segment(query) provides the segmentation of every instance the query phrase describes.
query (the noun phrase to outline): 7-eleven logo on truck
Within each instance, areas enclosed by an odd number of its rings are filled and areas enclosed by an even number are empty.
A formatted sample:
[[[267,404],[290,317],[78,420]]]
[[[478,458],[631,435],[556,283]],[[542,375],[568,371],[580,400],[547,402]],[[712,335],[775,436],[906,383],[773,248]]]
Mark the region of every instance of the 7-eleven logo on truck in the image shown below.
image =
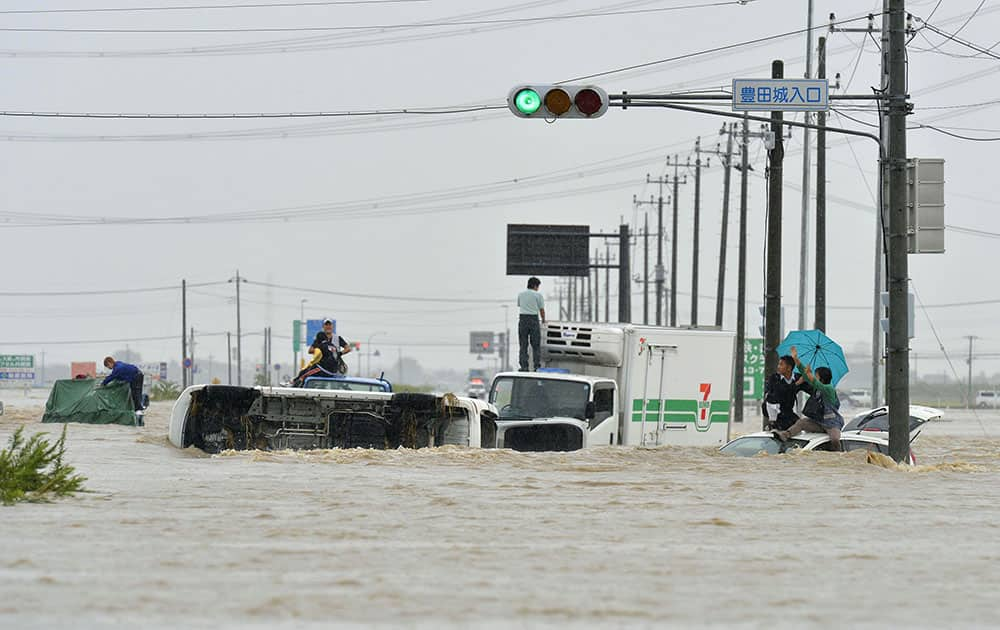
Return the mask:
[[[696,423],[696,427],[701,430],[706,430],[710,424],[710,420],[708,417],[710,406],[711,383],[701,383],[699,389],[701,393],[701,398],[698,402],[698,407],[699,411]]]
[[[686,423],[693,424],[698,432],[707,432],[714,423],[724,423],[728,421],[729,400],[712,400],[712,383],[700,383],[697,397],[685,399],[676,399],[668,398],[662,401],[650,398],[645,401],[646,421],[662,422],[664,426]],[[637,398],[633,401],[632,422],[639,422],[643,421],[643,401]]]

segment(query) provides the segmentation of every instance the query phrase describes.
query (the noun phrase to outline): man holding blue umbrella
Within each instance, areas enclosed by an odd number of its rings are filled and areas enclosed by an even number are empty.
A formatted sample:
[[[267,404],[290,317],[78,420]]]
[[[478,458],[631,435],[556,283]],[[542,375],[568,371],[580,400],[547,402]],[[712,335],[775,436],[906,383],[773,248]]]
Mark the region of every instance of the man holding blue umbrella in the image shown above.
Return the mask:
[[[840,402],[836,390],[836,384],[848,371],[842,348],[819,330],[791,332],[779,348],[779,352],[787,350],[814,391],[804,410],[806,417],[801,418],[787,430],[774,431],[774,435],[783,442],[803,431],[822,433],[826,432],[830,438],[831,450],[841,451],[840,437],[844,422],[839,410]],[[801,354],[798,343],[803,345]]]

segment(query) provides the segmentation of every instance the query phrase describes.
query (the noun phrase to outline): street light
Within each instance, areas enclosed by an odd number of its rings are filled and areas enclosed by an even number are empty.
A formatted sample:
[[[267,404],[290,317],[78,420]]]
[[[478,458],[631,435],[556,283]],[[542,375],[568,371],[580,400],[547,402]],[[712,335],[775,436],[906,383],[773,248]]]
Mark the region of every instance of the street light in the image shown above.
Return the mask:
[[[296,331],[300,339],[300,347],[304,342],[305,340],[301,338],[304,325],[305,327],[304,312],[304,304],[309,300],[304,298],[300,300],[300,311],[299,330]],[[300,370],[299,354],[297,351],[295,354],[295,371],[296,373]]]
[[[371,349],[371,340],[375,337],[379,335],[383,335],[388,334],[384,331],[379,331],[372,334],[367,338],[366,343],[367,367],[367,371],[370,375],[371,371],[371,358],[372,354]]]

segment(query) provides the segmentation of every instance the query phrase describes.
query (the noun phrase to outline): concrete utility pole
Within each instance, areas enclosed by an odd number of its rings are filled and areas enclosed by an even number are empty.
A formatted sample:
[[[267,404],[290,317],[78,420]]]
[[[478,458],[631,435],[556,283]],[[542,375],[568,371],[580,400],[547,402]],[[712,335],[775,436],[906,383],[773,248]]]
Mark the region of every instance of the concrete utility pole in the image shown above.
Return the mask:
[[[720,241],[719,268],[717,286],[715,325],[719,327],[723,326],[724,300],[728,230],[730,196],[731,172],[733,145],[733,139],[735,131],[735,123],[728,125],[724,125],[720,133],[727,133],[727,148],[725,154],[719,154],[723,156],[724,176],[723,199]]]
[[[781,293],[782,217],[782,188],[784,151],[783,144],[783,115],[781,111],[771,111],[771,132],[773,136],[773,146],[768,153],[769,160],[767,230],[765,306],[765,336],[764,340],[765,374],[770,375],[776,371],[778,358],[776,349],[780,342]],[[772,78],[778,79],[783,78],[783,62],[775,59],[772,63]]]
[[[594,261],[597,265],[594,269],[594,321],[597,322],[601,321],[601,249],[594,249]]]
[[[227,331],[226,333],[227,343],[227,360],[228,382],[229,385],[232,385],[232,352],[231,333]]]
[[[801,213],[800,250],[798,306],[798,329],[805,329],[806,325],[808,281],[809,205],[811,166],[811,130],[807,126],[803,130],[803,157]],[[812,56],[813,0],[808,0],[807,6],[806,57],[806,65],[805,78],[809,79],[812,75]],[[804,112],[804,123],[811,123],[811,112]]]
[[[181,363],[182,377],[182,390],[188,387],[187,368],[183,366],[187,356],[187,338],[186,333],[187,329],[186,318],[186,280],[182,278],[182,359]]]
[[[619,322],[624,323],[631,323],[631,291],[630,287],[631,281],[630,260],[629,253],[630,247],[629,232],[629,228],[627,224],[621,224],[619,231],[619,303],[618,308]]]
[[[906,16],[904,0],[885,0],[886,12],[883,17],[883,63],[888,71],[887,110],[889,194],[888,266],[887,273],[889,300],[889,323],[886,372],[890,454],[897,463],[908,459],[910,450],[909,441],[908,277],[907,208],[908,185],[907,172],[906,118],[909,110],[906,88],[907,77],[906,58]]]
[[[699,280],[700,206],[701,172],[702,167],[709,167],[709,158],[703,165],[700,156],[702,152],[699,135],[696,139],[695,152],[696,156],[695,167],[695,187],[693,233],[692,280],[691,327],[697,327],[698,315],[698,286]]]
[[[193,386],[195,383],[195,338],[194,329],[195,328],[191,327],[190,332],[190,339],[189,343],[191,363],[191,373],[190,382]]]
[[[965,337],[969,340],[969,345],[967,363],[968,367],[967,394],[967,408],[971,409],[974,405],[973,386],[973,341],[979,337],[970,335]]]
[[[591,270],[589,268],[586,279],[586,308],[585,312],[587,321],[592,322],[594,321],[593,295],[593,291]]]
[[[826,331],[826,132],[825,128],[827,116],[825,110],[817,113],[817,158],[816,177],[815,278],[814,317],[814,327],[822,331]],[[818,41],[818,78],[826,79],[826,37],[820,37]]]
[[[643,282],[643,325],[649,325],[649,238],[648,211],[644,216],[644,223],[643,238],[644,244],[643,267],[643,272],[642,276]]]
[[[610,244],[606,242],[605,263],[605,321],[610,323],[610,267],[611,261]],[[646,299],[644,305],[644,317],[648,318],[648,281],[646,285],[647,290],[645,294]],[[645,324],[649,321],[644,319]],[[648,255],[648,246],[647,253]]]
[[[687,182],[685,174],[683,181],[679,178],[678,171],[680,164],[676,154],[671,162],[668,157],[667,166],[673,165],[674,169],[672,198],[671,265],[670,307],[669,314],[669,325],[674,328],[677,324],[677,280],[678,258],[678,225],[679,203],[679,184]],[[663,271],[662,266],[662,257],[658,255],[658,270],[657,275],[659,279],[658,302],[662,293]],[[661,220],[660,227],[660,240],[662,243],[663,233]],[[662,325],[658,309],[657,325]]]
[[[638,207],[645,205],[657,205],[659,224],[659,230],[657,242],[657,252],[659,261],[657,267],[656,283],[657,291],[657,317],[659,322],[662,315],[662,293],[663,285],[662,262],[662,242],[663,238],[662,217],[663,202],[662,197],[662,186],[666,179],[651,179],[648,173],[645,178],[647,183],[660,183],[660,198],[658,203],[651,194],[649,201],[641,201],[633,194],[633,206]],[[648,213],[647,211],[644,235],[644,272],[643,276],[644,288],[644,311],[643,320],[644,324],[649,324],[648,303],[648,255],[649,251],[648,238]]]
[[[749,153],[748,149],[749,139],[749,121],[745,113],[742,125],[741,152],[740,212],[739,225],[737,308],[736,339],[736,353],[734,364],[733,394],[734,406],[731,415],[736,422],[743,422],[744,418],[745,343],[746,297],[746,256]]]
[[[240,284],[247,281],[240,276],[239,270],[237,270],[235,278],[231,278],[228,282],[235,282],[236,290],[236,334],[237,356],[236,366],[237,376],[237,385],[241,385],[242,362],[241,323],[240,296]]]

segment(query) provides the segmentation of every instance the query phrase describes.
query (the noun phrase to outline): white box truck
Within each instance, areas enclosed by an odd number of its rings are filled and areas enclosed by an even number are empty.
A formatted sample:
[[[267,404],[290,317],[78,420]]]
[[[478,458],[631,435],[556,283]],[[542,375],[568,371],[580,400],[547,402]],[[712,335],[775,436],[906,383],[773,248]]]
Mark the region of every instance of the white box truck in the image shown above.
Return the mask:
[[[671,328],[626,324],[600,324],[549,322],[542,330],[543,369],[537,372],[503,372],[493,379],[488,400],[498,409],[497,446],[526,451],[569,450],[601,445],[677,445],[714,446],[726,443],[730,405],[735,333],[716,330]]]

